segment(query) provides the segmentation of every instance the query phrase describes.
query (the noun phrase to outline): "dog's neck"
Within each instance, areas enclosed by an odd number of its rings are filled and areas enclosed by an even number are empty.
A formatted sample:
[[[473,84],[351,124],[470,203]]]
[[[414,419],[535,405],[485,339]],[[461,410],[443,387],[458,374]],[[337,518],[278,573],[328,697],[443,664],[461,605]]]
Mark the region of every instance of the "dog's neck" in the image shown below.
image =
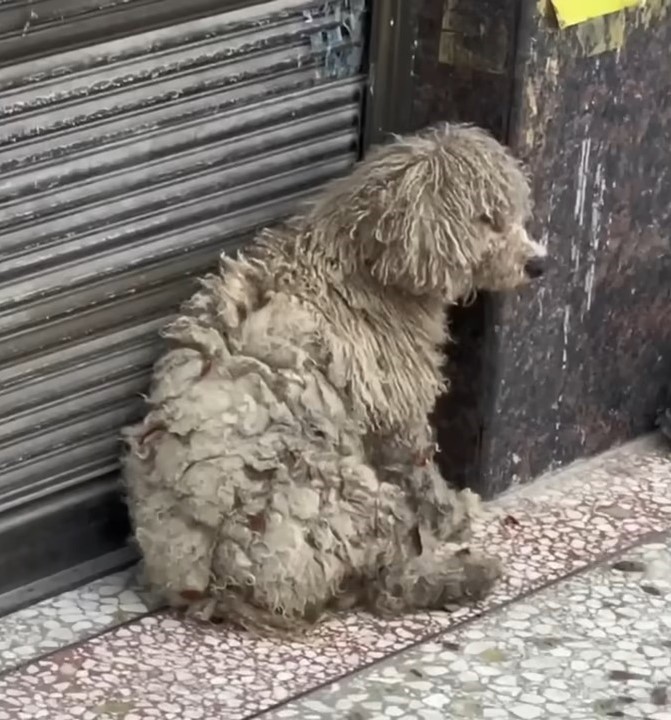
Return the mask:
[[[446,300],[438,294],[416,296],[393,287],[383,286],[365,272],[344,274],[338,266],[313,256],[303,276],[309,278],[310,290],[304,297],[324,319],[323,333],[330,347],[331,360],[327,370],[330,381],[347,391],[353,401],[356,414],[365,414],[369,423],[383,431],[407,433],[409,425],[415,428],[421,425],[432,410],[438,395],[444,390],[442,369],[447,332],[445,314]],[[322,287],[314,293],[316,284]]]
[[[325,328],[333,331],[329,339],[331,360],[328,370],[329,379],[335,384],[347,389],[354,403],[357,414],[364,414],[373,426],[387,432],[405,434],[425,422],[444,386],[442,375],[443,348],[447,338],[444,307],[440,298],[406,296],[392,288],[377,287],[366,278],[349,278],[341,285],[331,285],[329,301],[319,309],[326,319]]]
[[[310,308],[319,328],[318,334],[326,352],[318,361],[330,381],[350,397],[354,414],[366,418],[367,424],[384,432],[407,434],[413,428],[422,427],[444,387],[442,367],[447,336],[445,316],[446,298],[438,294],[414,295],[378,282],[362,268],[357,272],[337,262],[337,258],[296,240],[296,234],[275,230],[266,234],[250,253],[252,263],[242,275],[250,274],[248,282],[259,285],[257,294],[261,297],[267,292],[291,295]]]

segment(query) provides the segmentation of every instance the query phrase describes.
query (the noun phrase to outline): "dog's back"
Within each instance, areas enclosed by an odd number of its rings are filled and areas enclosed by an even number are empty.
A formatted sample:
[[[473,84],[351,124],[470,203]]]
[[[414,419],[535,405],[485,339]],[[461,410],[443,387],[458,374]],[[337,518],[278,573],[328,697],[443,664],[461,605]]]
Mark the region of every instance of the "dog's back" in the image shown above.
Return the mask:
[[[126,480],[137,538],[144,555],[149,579],[176,605],[194,604],[244,623],[253,614],[253,624],[297,625],[303,616],[317,616],[357,567],[366,565],[365,556],[372,552],[379,492],[377,477],[365,461],[361,430],[311,354],[312,335],[318,332],[316,315],[290,295],[275,291],[224,333],[213,315],[202,310],[220,303],[229,291],[225,280],[208,282],[194,304],[201,313],[181,316],[165,333],[173,348],[157,363],[145,422],[127,431]],[[208,608],[207,597],[217,597]]]

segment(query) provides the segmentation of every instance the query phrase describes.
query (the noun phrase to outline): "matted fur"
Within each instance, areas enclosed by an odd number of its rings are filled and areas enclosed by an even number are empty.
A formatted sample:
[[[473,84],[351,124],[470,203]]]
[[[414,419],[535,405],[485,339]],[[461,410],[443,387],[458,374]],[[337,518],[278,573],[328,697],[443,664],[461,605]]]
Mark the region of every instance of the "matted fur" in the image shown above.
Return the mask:
[[[132,520],[149,579],[173,604],[254,628],[294,631],[310,625],[330,609],[363,604],[381,613],[440,608],[487,593],[499,572],[498,562],[468,548],[470,523],[479,503],[470,491],[456,492],[441,477],[433,461],[434,443],[428,417],[444,384],[441,373],[446,338],[444,308],[478,289],[503,290],[526,282],[525,266],[545,253],[523,230],[530,210],[528,184],[515,159],[490,136],[472,127],[443,125],[377,149],[346,178],[332,183],[304,213],[280,227],[263,231],[244,257],[222,257],[220,273],[208,277],[164,334],[172,347],[156,364],[146,420],[126,431],[125,475]]]

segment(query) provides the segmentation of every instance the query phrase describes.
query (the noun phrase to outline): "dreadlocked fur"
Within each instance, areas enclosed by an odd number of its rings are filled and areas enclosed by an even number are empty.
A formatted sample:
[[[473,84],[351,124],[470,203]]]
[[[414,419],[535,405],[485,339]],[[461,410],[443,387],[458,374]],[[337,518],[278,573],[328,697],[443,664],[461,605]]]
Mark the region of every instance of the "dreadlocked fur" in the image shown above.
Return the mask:
[[[444,385],[442,375],[446,306],[479,289],[499,290],[524,284],[545,253],[523,230],[529,211],[528,184],[517,163],[495,139],[472,127],[443,125],[379,148],[347,178],[333,183],[306,211],[281,227],[262,232],[244,257],[222,257],[220,273],[208,277],[164,333],[170,348],[156,364],[145,421],[126,430],[125,479],[136,538],[144,556],[147,579],[173,603],[204,617],[220,617],[254,629],[294,632],[311,625],[330,610],[362,604],[381,614],[438,608],[484,595],[499,575],[498,562],[469,547],[470,522],[479,504],[470,491],[456,492],[445,483],[433,462],[434,440],[428,417]]]

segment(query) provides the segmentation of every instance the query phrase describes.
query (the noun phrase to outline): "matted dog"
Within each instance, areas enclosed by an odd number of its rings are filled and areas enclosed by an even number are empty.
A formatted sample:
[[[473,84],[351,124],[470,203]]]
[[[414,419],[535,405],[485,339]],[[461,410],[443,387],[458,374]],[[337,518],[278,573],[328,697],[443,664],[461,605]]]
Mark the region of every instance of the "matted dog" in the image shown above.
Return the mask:
[[[442,375],[446,307],[479,290],[509,290],[542,274],[546,250],[524,231],[530,212],[528,181],[510,152],[483,131],[469,126],[441,125],[374,150],[347,178],[334,181],[306,211],[279,227],[262,231],[243,257],[222,259],[220,273],[209,276],[164,332],[171,349],[156,363],[145,421],[126,430],[125,474],[130,510],[149,581],[173,603],[206,618],[222,618],[253,629],[295,632],[310,626],[331,609],[361,605],[383,615],[445,606],[483,597],[500,574],[499,561],[469,547],[469,529],[479,502],[472,492],[451,490],[434,463],[434,440],[428,417],[445,386]]]

